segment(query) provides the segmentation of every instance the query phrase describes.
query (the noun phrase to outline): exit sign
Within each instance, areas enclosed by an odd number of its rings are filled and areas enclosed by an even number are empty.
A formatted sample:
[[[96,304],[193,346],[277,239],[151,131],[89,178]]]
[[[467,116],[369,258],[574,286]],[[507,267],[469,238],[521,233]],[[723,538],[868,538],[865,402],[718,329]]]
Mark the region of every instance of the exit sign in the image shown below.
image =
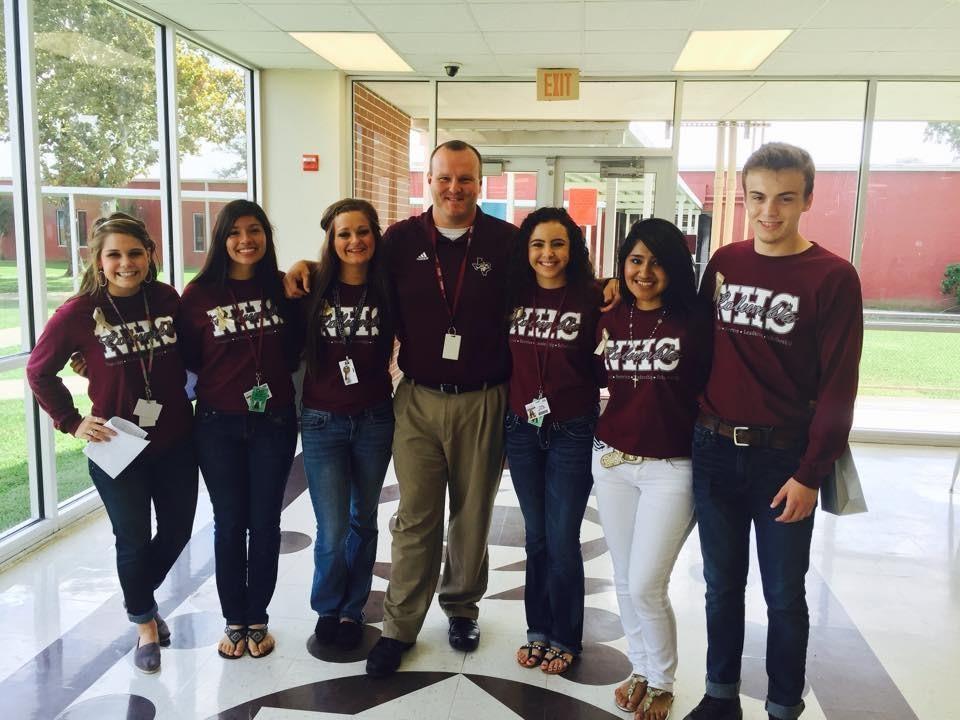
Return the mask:
[[[537,73],[537,101],[574,100],[579,100],[579,69],[548,68],[538,68]]]

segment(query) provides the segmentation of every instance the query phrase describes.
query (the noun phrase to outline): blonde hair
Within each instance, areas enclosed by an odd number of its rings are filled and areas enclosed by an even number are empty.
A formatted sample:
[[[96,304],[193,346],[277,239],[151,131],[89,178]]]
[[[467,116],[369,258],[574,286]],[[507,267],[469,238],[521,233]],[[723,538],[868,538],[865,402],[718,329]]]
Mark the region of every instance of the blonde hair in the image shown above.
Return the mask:
[[[143,221],[121,212],[115,212],[109,216],[99,218],[95,221],[88,243],[89,258],[81,278],[78,295],[98,295],[105,290],[99,281],[100,263],[101,255],[106,238],[112,234],[121,234],[130,236],[141,242],[149,257],[149,268],[146,282],[150,282],[157,277],[158,272],[155,257],[156,244],[150,236]]]

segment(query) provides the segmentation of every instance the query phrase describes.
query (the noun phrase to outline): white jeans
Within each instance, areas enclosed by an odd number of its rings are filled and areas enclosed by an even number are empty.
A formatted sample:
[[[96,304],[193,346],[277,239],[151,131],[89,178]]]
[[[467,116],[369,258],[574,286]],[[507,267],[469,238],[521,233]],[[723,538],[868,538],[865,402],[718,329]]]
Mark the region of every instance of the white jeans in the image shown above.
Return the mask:
[[[628,646],[628,656],[634,672],[645,676],[651,686],[672,692],[677,664],[677,635],[675,618],[668,594],[670,576],[680,550],[694,525],[694,509],[691,460],[687,458],[647,459],[604,469],[599,458],[614,449],[597,441],[593,456],[593,474],[601,523],[613,563],[615,584],[621,619]]]

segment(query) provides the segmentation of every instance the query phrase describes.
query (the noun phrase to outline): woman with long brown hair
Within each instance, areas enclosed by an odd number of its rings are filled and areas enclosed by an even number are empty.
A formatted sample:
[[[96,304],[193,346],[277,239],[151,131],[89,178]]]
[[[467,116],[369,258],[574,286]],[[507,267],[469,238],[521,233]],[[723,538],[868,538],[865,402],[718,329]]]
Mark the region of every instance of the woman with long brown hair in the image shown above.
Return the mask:
[[[89,259],[78,292],[53,313],[30,357],[26,373],[35,396],[58,430],[92,443],[108,442],[117,434],[108,421],[114,417],[134,423],[147,432],[148,447],[115,477],[90,460],[89,471],[110,518],[116,541],[117,568],[127,614],[139,631],[134,663],[142,672],[153,673],[160,669],[160,645],[169,645],[170,632],[159,615],[154,593],[190,538],[197,498],[197,468],[191,436],[192,411],[184,389],[186,377],[175,327],[180,310],[180,298],[173,288],[157,280],[155,245],[142,221],[119,212],[96,221],[88,243]],[[75,352],[84,357],[92,414],[81,417],[66,386],[57,375]],[[151,536],[151,503],[156,513],[157,533]]]
[[[348,649],[356,646],[362,637],[363,609],[370,591],[377,544],[377,512],[380,493],[391,454],[393,433],[392,384],[388,369],[393,340],[386,275],[381,266],[381,232],[376,210],[365,200],[344,198],[325,210],[321,223],[327,237],[310,283],[311,295],[307,302],[307,345],[301,429],[305,471],[317,521],[311,606],[318,615],[315,631],[316,641]]]

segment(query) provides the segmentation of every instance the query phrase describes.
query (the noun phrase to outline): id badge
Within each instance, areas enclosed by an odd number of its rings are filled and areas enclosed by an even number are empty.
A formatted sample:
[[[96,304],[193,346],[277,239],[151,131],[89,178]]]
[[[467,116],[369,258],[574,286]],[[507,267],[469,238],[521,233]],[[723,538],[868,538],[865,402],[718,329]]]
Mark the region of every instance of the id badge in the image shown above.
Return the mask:
[[[156,426],[159,415],[162,409],[162,404],[152,400],[142,398],[137,401],[134,410],[134,414],[138,416],[138,425],[142,428],[152,427]]]
[[[448,332],[445,336],[443,345],[442,358],[449,360],[458,360],[460,351],[461,336],[453,332]]]
[[[348,386],[358,383],[358,379],[352,359],[348,358],[339,362],[339,366],[344,385]]]
[[[527,419],[528,423],[541,428],[545,416],[550,413],[549,403],[545,397],[540,396],[524,406],[527,413]]]
[[[267,401],[273,396],[267,383],[255,385],[243,395],[246,401],[250,412],[265,412]]]

